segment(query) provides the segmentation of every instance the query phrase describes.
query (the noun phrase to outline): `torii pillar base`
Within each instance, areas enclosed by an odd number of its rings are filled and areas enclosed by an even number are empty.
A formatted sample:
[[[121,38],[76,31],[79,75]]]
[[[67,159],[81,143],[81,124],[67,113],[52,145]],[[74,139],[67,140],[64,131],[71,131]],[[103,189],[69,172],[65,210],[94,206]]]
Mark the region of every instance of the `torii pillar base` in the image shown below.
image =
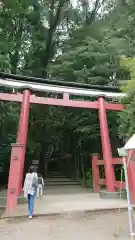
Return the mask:
[[[128,170],[127,168],[128,174],[129,187],[130,193],[131,202],[134,206],[135,204],[135,161],[131,161],[130,163],[129,161]]]
[[[6,214],[7,214],[15,209],[16,209],[17,205],[18,198],[20,193],[20,189],[21,165],[22,165],[21,162],[22,155],[24,154],[24,145],[17,143],[13,144],[12,143],[11,157],[10,166],[9,177],[8,184],[7,199],[6,210]]]
[[[120,199],[120,193],[118,192],[110,192],[102,190],[100,192],[100,198],[105,199]]]

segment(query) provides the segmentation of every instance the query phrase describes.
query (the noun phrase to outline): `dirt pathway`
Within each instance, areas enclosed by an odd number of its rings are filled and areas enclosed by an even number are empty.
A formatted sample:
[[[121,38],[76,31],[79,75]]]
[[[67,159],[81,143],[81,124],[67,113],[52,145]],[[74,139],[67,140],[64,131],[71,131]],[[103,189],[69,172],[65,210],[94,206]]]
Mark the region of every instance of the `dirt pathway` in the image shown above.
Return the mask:
[[[31,220],[24,218],[20,219],[0,220],[0,239],[5,240],[30,240],[28,239],[37,240],[79,240],[87,239],[98,240],[129,240],[128,233],[129,229],[127,212],[122,212],[119,214],[117,210],[116,212],[104,213],[91,213],[69,215],[65,215],[57,217],[52,216],[35,218],[36,219]]]

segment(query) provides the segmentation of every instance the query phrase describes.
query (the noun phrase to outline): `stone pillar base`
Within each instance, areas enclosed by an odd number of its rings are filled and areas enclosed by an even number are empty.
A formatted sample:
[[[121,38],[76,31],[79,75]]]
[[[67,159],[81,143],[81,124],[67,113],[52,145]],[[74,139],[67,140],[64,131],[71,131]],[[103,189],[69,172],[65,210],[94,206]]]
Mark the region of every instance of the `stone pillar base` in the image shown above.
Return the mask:
[[[120,191],[114,192],[109,192],[105,190],[101,191],[100,190],[99,196],[100,194],[100,198],[105,199],[120,199],[121,196],[121,199],[126,199],[126,192],[124,191],[122,191],[120,195]]]

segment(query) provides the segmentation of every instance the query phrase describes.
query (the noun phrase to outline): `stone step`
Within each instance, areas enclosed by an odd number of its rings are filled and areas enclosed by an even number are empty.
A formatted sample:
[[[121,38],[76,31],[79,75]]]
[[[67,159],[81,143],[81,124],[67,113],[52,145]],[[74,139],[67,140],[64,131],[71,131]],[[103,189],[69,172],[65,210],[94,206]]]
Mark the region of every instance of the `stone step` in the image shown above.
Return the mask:
[[[0,215],[1,217],[4,213],[5,209],[5,207],[0,207]]]
[[[66,187],[66,185],[70,186],[75,185],[81,185],[77,182],[72,182],[74,181],[70,182],[49,182],[45,183],[45,187],[48,186],[60,186],[65,185]]]
[[[46,176],[51,178],[54,177],[63,178],[68,176],[60,175],[53,174],[49,174]]]
[[[7,197],[0,197],[0,209],[4,209],[6,206]],[[20,197],[19,196],[17,202],[18,200],[18,204],[22,204],[27,203],[27,201],[23,196],[23,195],[22,193]]]
[[[48,176],[43,179],[48,179],[48,178],[50,179],[55,178],[60,179],[64,178],[63,179],[68,177],[62,176],[49,176],[48,174]]]
[[[62,174],[61,173],[53,172],[49,172],[48,175],[52,175],[61,176]]]
[[[7,206],[6,205],[6,196],[4,197],[0,197],[0,208]]]
[[[120,192],[120,190],[119,190],[115,192],[109,192],[105,189],[103,190],[101,190],[99,194],[100,196],[100,198],[107,199],[127,199],[126,192],[127,191],[123,190]]]
[[[47,178],[43,180],[45,181],[43,182],[73,182],[76,181],[68,178]]]

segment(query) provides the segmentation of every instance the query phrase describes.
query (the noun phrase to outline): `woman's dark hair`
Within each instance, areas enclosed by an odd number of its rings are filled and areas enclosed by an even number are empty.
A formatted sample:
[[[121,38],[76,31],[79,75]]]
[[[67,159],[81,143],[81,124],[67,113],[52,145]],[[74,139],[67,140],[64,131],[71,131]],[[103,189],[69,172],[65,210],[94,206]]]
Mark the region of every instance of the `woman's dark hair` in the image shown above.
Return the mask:
[[[35,166],[30,166],[28,170],[28,173],[32,173],[37,171],[36,170]]]

